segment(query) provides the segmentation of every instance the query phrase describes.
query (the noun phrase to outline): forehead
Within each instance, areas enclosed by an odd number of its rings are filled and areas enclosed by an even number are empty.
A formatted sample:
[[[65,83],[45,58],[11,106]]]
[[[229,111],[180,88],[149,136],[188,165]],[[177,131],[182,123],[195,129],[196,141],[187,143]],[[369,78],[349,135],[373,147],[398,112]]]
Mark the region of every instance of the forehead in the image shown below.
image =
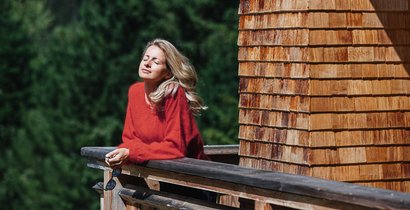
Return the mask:
[[[165,58],[165,54],[164,53],[158,46],[153,45],[149,47],[148,47],[144,55],[147,55],[151,57],[155,57],[161,59],[161,58]]]

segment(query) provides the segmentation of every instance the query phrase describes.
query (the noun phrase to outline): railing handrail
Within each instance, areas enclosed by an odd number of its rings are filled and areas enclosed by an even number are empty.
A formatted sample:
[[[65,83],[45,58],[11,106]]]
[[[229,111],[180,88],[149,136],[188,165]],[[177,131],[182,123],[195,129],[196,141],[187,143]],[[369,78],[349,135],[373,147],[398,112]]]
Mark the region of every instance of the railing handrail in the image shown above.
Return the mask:
[[[206,145],[204,146],[204,150],[207,155],[232,155],[236,154],[237,155],[239,151],[239,145],[237,144],[233,144],[235,145]]]
[[[149,161],[145,166],[136,165],[126,166],[129,167],[139,167],[170,172],[204,178],[221,182],[245,186],[292,195],[349,204],[350,205],[384,209],[408,209],[410,206],[410,194],[394,191],[362,186],[354,184],[327,180],[312,177],[269,171],[242,167],[240,166],[215,162],[186,158],[181,159],[167,160],[155,160]],[[113,149],[113,147],[85,147],[81,149],[81,155],[90,159],[103,162],[105,154]]]

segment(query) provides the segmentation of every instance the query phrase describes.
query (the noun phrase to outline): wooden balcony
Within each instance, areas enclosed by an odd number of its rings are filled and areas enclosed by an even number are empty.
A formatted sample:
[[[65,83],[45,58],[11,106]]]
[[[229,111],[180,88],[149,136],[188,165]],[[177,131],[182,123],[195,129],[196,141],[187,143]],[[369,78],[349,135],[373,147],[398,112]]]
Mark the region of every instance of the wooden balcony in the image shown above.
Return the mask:
[[[81,155],[88,159],[87,167],[104,170],[104,182],[97,183],[94,187],[101,194],[101,209],[267,209],[326,209],[408,209],[410,205],[410,194],[387,190],[366,187],[353,184],[326,180],[310,177],[249,168],[237,166],[238,156],[238,146],[209,146],[204,150],[214,161],[208,161],[186,158],[171,160],[153,160],[144,165],[131,164],[122,167],[121,175],[117,177],[111,177],[112,169],[107,166],[104,161],[105,154],[114,149],[113,147],[85,147],[81,149]],[[218,195],[216,203],[194,199],[187,195],[178,195],[161,191],[160,183],[166,183],[214,192]],[[117,183],[113,190],[102,190],[111,178]]]

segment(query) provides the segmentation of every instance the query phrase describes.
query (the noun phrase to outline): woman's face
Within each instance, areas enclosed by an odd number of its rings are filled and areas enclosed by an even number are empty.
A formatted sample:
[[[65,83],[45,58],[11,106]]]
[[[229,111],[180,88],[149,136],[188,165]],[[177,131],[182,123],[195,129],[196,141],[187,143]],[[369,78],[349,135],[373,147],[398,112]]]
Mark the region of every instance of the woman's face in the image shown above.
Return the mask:
[[[151,45],[146,51],[140,63],[139,68],[139,77],[143,79],[146,83],[147,82],[153,83],[157,85],[165,79],[169,79],[171,75],[166,66],[166,58],[164,52],[158,47],[154,45]]]

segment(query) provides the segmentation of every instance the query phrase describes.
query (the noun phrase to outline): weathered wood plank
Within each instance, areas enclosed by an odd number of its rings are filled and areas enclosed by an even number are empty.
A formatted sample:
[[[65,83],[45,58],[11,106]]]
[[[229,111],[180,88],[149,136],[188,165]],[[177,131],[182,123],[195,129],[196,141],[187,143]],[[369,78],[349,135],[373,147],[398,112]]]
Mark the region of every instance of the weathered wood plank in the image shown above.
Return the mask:
[[[204,151],[207,156],[212,160],[210,161],[219,162],[233,164],[238,165],[239,161],[239,157],[238,152],[239,154],[239,145],[205,145],[204,147]]]
[[[196,209],[213,210],[219,209],[228,210],[237,210],[237,208],[230,207],[216,204],[187,197],[158,191],[150,190],[146,188],[135,186],[127,185],[126,188],[122,188],[119,192],[119,196],[127,202],[133,204],[139,204],[157,208],[160,209],[175,209],[198,210]]]
[[[169,180],[175,175],[174,180],[180,179],[186,182],[196,177],[198,182],[203,181],[202,186],[198,187],[206,190],[204,183],[211,185],[215,184],[232,190],[241,188],[271,194],[268,196],[275,196],[285,200],[287,196],[293,196],[299,199],[299,203],[304,199],[306,203],[310,203],[309,199],[320,205],[320,200],[327,201],[331,203],[345,204],[360,207],[366,207],[384,209],[407,209],[410,205],[410,194],[387,190],[365,187],[357,185],[332,181],[310,177],[269,171],[259,170],[226,164],[187,158],[172,160],[161,160],[149,161],[146,166],[131,165],[125,167],[135,175],[146,173],[144,176],[155,177],[161,181]],[[86,147],[81,149],[81,154],[89,159],[103,163],[104,155],[114,148]],[[289,197],[290,200],[295,199]]]
[[[128,206],[143,205],[152,207],[156,207],[158,209],[220,209],[233,210],[238,209],[227,206],[220,205],[186,197],[178,195],[162,192],[155,190],[151,190],[147,188],[142,187],[133,185],[126,185],[125,188],[120,189],[118,194],[121,198],[128,202],[125,204]],[[103,182],[99,182],[93,186],[93,189],[102,195],[103,189]]]
[[[239,151],[239,145],[205,145],[204,148],[204,152],[208,155],[237,155]]]
[[[146,177],[146,178],[163,182],[194,188],[206,190],[248,199],[251,200],[262,201],[282,206],[291,207],[297,209],[338,209],[342,208],[347,209],[358,209],[362,210],[367,208],[360,206],[317,198],[306,196],[302,196],[294,194],[277,191],[261,189],[255,187],[232,183],[215,179],[211,179],[198,176],[190,175],[163,170],[134,165],[124,167],[123,172],[135,176]]]

